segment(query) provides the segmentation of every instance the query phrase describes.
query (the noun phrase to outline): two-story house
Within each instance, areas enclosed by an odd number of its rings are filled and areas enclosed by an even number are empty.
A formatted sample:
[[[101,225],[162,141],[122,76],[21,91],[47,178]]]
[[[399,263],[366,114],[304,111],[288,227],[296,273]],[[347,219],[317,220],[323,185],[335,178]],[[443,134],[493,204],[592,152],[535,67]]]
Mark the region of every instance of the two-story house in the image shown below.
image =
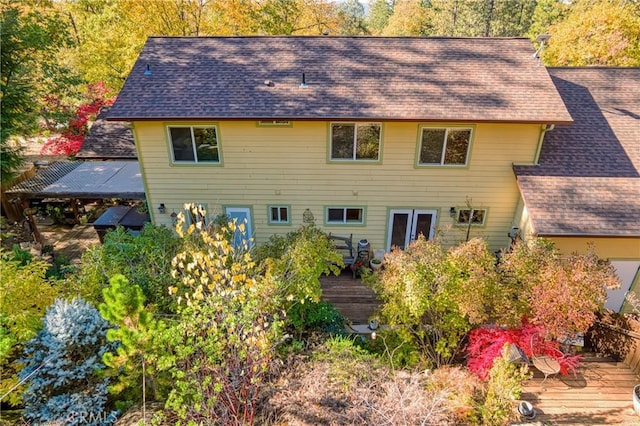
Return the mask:
[[[609,158],[599,136],[585,149],[584,132],[609,133],[600,108],[612,102],[592,102],[585,108],[584,90],[562,69],[547,70],[539,61],[529,40],[518,38],[400,38],[326,37],[153,37],[148,40],[107,119],[132,122],[147,198],[156,224],[172,225],[171,213],[181,211],[184,202],[204,203],[211,217],[221,213],[247,222],[249,232],[259,243],[275,233],[286,233],[310,218],[327,232],[368,240],[374,250],[403,246],[420,234],[451,244],[476,236],[484,237],[494,251],[507,246],[517,229],[523,237],[540,234],[554,239],[564,251],[584,250],[586,241],[594,238],[601,257],[620,257],[609,248],[624,247],[627,260],[640,260],[639,216],[636,180],[627,181],[626,205],[630,213],[615,223],[637,219],[626,233],[604,233],[585,217],[571,214],[578,206],[565,204],[567,192],[583,185],[554,169],[573,169],[576,178],[588,175],[578,171],[598,164],[637,175],[637,153]],[[638,122],[637,85],[625,104],[608,113],[624,116],[629,127]],[[545,227],[547,217],[560,214],[584,225],[579,236],[563,225]],[[628,129],[617,147],[629,151],[639,132]],[[583,192],[606,192],[595,178]],[[604,83],[613,75],[601,77],[603,100],[608,89],[624,90]],[[592,214],[605,214],[614,198],[602,198],[603,209]],[[576,119],[576,137],[567,137]],[[555,195],[548,190],[548,182],[554,179]],[[625,81],[637,81],[637,69]],[[578,164],[586,157],[591,163]]]
[[[248,221],[249,231],[258,242],[301,225],[305,212],[327,231],[369,240],[374,249],[405,245],[421,233],[432,239],[438,231],[445,242],[464,241],[471,221],[470,235],[485,237],[495,250],[507,245],[520,197],[512,164],[535,164],[546,128],[573,122],[547,71],[532,54],[531,42],[519,38],[495,39],[335,37],[222,37],[182,38],[158,37],[149,39],[109,114],[109,120],[132,121],[146,192],[155,223],[171,225],[171,212],[180,211],[184,202],[205,203],[211,215],[222,213]],[[161,215],[156,208],[163,203],[166,209]]]

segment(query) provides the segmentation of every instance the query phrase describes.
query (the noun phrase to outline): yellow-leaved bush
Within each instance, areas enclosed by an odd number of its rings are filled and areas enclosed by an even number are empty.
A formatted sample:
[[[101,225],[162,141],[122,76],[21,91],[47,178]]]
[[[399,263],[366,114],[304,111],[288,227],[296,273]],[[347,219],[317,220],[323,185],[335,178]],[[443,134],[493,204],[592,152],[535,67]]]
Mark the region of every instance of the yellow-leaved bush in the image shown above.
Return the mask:
[[[180,281],[180,286],[169,289],[180,301],[178,309],[179,320],[165,330],[164,338],[172,350],[160,358],[159,367],[172,373],[174,384],[166,406],[185,422],[228,424],[252,424],[260,390],[275,352],[274,348],[281,340],[282,314],[278,309],[277,286],[273,280],[261,274],[249,250],[249,239],[244,237],[244,226],[235,222],[205,224],[206,213],[201,207],[191,206],[190,217],[197,219],[184,230],[184,215],[179,216],[176,228],[185,240],[184,250],[174,257],[172,275]]]

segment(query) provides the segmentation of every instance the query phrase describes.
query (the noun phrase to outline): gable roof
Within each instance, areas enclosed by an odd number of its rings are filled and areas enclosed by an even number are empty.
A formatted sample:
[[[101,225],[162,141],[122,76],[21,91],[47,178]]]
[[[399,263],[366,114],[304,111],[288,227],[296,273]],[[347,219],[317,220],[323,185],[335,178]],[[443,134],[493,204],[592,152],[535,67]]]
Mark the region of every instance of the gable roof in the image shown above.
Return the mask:
[[[518,184],[530,216],[534,230],[539,235],[616,236],[640,237],[640,68],[549,68],[550,75],[574,120],[574,125],[558,127],[546,133],[538,166],[514,166]]]
[[[108,120],[234,119],[385,120],[418,120],[443,121],[570,123],[571,119],[546,70],[534,57],[531,42],[523,38],[425,38],[260,36],[256,37],[149,37],[109,115]],[[303,73],[308,87],[300,87]],[[148,65],[151,75],[145,75]]]
[[[106,106],[100,110],[85,139],[81,148],[76,155],[76,158],[88,160],[103,159],[137,159],[137,154],[132,131],[129,123],[121,122],[110,122],[105,119],[110,108]]]

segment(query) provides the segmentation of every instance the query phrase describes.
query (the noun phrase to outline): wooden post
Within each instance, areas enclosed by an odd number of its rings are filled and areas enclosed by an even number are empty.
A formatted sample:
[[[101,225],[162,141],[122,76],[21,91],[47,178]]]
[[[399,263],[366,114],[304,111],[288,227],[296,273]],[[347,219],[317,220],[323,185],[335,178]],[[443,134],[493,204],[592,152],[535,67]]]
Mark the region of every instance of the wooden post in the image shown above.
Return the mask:
[[[80,223],[79,218],[79,213],[76,199],[72,198],[71,200],[72,210],[74,217],[74,222],[75,224],[79,224]]]
[[[43,240],[42,236],[38,230],[36,221],[33,216],[33,210],[29,206],[29,202],[26,198],[23,202],[24,212],[26,216],[32,234],[35,242],[43,246]]]

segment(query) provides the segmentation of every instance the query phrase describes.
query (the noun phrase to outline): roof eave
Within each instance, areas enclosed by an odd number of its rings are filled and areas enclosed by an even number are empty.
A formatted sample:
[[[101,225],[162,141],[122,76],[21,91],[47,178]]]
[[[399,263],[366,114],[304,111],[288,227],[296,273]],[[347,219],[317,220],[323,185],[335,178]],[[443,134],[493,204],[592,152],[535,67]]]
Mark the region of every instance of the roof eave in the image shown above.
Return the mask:
[[[572,124],[574,120],[560,120],[550,119],[528,120],[500,119],[462,118],[441,118],[419,117],[398,118],[396,117],[357,117],[353,116],[349,117],[342,116],[312,117],[303,117],[299,116],[293,117],[288,116],[270,117],[263,117],[257,116],[253,117],[239,116],[210,116],[154,117],[132,116],[111,116],[106,119],[109,121],[125,121],[129,122],[140,121],[148,121],[152,122],[157,121],[267,121],[278,120],[301,121],[343,121],[348,120],[359,121],[363,120],[372,121],[395,122],[444,122],[451,123],[455,122],[464,123],[498,123],[521,124],[543,124],[566,125]]]
[[[540,237],[560,237],[583,238],[629,238],[633,239],[636,238],[640,238],[640,233],[636,234],[623,234],[601,233],[598,232],[594,233],[574,233],[552,232],[537,232],[536,235]]]

